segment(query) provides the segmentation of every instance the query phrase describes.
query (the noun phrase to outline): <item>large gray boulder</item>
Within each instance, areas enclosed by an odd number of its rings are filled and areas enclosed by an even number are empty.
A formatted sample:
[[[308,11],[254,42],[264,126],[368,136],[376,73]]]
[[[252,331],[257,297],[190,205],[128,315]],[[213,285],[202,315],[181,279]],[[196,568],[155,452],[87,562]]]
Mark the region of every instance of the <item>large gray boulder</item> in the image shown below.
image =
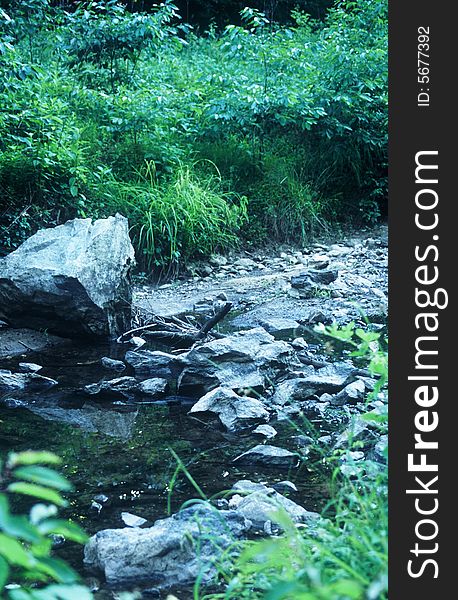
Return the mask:
[[[118,215],[94,221],[90,219],[75,219],[57,227],[41,230],[27,240],[15,251],[0,260],[0,317],[14,326],[25,326],[35,329],[44,329],[70,337],[79,336],[92,336],[115,337],[130,327],[130,313],[131,291],[129,275],[134,261],[134,251],[129,238],[127,218]]]
[[[143,582],[153,584],[160,588],[167,588],[176,585],[194,582],[199,574],[203,574],[203,580],[207,581],[216,575],[215,560],[252,525],[245,518],[234,511],[219,511],[207,505],[198,505],[183,510],[171,517],[156,521],[153,527],[144,529],[127,527],[122,529],[108,529],[99,532],[91,538],[85,548],[84,559],[86,566],[92,569],[102,571],[108,584],[135,583]]]

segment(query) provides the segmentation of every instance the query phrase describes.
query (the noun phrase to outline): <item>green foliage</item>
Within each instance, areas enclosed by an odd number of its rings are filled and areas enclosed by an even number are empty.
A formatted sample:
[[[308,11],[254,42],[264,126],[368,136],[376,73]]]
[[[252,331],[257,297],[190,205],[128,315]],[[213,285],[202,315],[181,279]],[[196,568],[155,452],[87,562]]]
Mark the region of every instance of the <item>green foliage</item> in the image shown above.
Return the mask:
[[[80,7],[73,13],[68,15],[68,24],[65,30],[66,42],[65,49],[68,53],[71,67],[79,69],[81,73],[87,77],[101,75],[107,71],[111,88],[114,93],[116,83],[123,80],[130,82],[137,62],[143,50],[152,46],[156,48],[163,42],[166,37],[176,33],[176,29],[170,26],[170,22],[177,17],[176,7],[167,0],[154,15],[139,13],[131,14],[116,0],[109,0],[105,2],[90,2],[87,7]],[[87,69],[88,64],[93,65],[95,70]]]
[[[49,452],[25,451],[18,453],[10,452],[4,464],[0,464],[0,589],[8,600],[91,600],[92,594],[79,583],[80,579],[77,573],[61,559],[52,556],[52,535],[63,535],[66,539],[83,544],[88,538],[79,526],[72,522],[57,518],[57,506],[68,505],[61,492],[72,490],[71,484],[55,470],[43,465],[58,465],[61,461],[57,456]],[[31,506],[28,515],[17,515],[11,512],[8,498],[13,493],[51,503],[47,504],[39,502]]]
[[[387,33],[386,0],[338,1],[325,22],[313,22],[305,13],[293,12],[294,22],[282,27],[252,8],[242,10],[241,25],[230,25],[221,32],[212,29],[200,36],[180,23],[175,6],[167,2],[150,14],[132,13],[115,1],[83,3],[69,15],[41,0],[23,0],[0,13],[0,132],[0,230],[8,250],[40,224],[34,215],[39,211],[47,225],[75,217],[106,214],[109,206],[122,205],[131,218],[140,259],[155,268],[233,244],[233,235],[255,241],[270,238],[304,243],[310,235],[339,221],[376,222],[386,197],[387,117]],[[195,225],[202,212],[193,209],[206,202],[215,207],[203,232]],[[232,227],[242,198],[250,223],[239,230]],[[155,184],[138,179],[146,163],[156,165]],[[175,233],[174,217],[187,221]],[[101,178],[112,182],[101,192]],[[217,167],[216,178],[208,160]],[[228,218],[228,228],[220,226]]]
[[[315,332],[328,336],[354,349],[348,355],[362,361],[362,365],[367,367],[372,377],[376,377],[377,381],[372,392],[368,395],[368,400],[376,398],[380,391],[385,387],[388,380],[388,364],[387,341],[382,333],[360,328],[353,321],[344,326],[340,327],[335,324],[328,326],[320,324],[315,327]]]
[[[198,177],[189,166],[179,166],[169,181],[157,181],[154,162],[149,162],[136,183],[127,183],[113,179],[101,182],[101,187],[104,191],[106,205],[105,210],[110,212],[118,211],[129,217],[131,228],[131,236],[137,249],[137,259],[145,270],[157,268],[175,267],[196,254],[208,255],[217,250],[225,250],[237,244],[236,234],[246,218],[246,200],[221,192],[219,180],[215,176]]]

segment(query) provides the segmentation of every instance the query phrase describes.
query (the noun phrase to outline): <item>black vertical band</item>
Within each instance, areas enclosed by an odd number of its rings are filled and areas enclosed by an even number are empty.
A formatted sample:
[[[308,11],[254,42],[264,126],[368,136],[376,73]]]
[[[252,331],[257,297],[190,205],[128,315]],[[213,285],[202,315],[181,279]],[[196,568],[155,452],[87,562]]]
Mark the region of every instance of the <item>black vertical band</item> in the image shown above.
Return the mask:
[[[389,302],[390,326],[390,358],[389,530],[390,600],[453,598],[455,558],[453,549],[458,532],[456,516],[456,463],[458,434],[453,422],[457,401],[458,373],[456,345],[458,329],[453,314],[454,292],[458,258],[455,207],[458,202],[454,179],[458,176],[457,121],[457,102],[454,97],[456,77],[458,9],[457,3],[391,0],[389,8],[389,103],[390,107],[389,178],[390,279]]]

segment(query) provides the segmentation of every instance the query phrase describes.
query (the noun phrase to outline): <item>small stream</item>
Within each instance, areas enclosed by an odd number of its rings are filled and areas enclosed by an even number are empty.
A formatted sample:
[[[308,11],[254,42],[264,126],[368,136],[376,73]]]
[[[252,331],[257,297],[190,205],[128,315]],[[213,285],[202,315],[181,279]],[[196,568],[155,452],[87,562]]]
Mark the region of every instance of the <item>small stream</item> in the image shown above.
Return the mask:
[[[76,520],[91,534],[103,529],[125,527],[120,514],[125,511],[147,519],[149,527],[157,519],[167,516],[168,507],[175,513],[184,502],[199,495],[185,476],[180,476],[171,490],[170,483],[177,465],[169,449],[173,449],[187,467],[192,476],[208,497],[227,491],[237,480],[246,478],[271,484],[287,479],[295,483],[299,491],[290,497],[309,510],[321,511],[328,497],[327,485],[319,468],[303,464],[298,468],[286,470],[231,465],[235,457],[264,440],[253,434],[229,434],[188,416],[187,411],[197,399],[171,396],[159,402],[138,403],[95,401],[80,390],[87,384],[120,376],[101,367],[100,358],[104,356],[122,359],[126,347],[119,345],[85,345],[74,343],[60,349],[2,361],[0,367],[15,370],[20,361],[34,362],[43,366],[40,374],[57,380],[59,385],[45,392],[9,395],[6,405],[0,405],[0,454],[5,455],[9,450],[42,449],[50,450],[63,458],[63,471],[76,488],[69,496],[70,506],[62,514]],[[273,423],[278,432],[272,444],[298,451],[291,443],[291,436],[297,433],[292,424],[284,421]],[[83,573],[82,548],[69,543],[57,551]],[[24,509],[26,500],[21,497],[17,501],[17,509]],[[128,369],[120,375],[131,375]]]

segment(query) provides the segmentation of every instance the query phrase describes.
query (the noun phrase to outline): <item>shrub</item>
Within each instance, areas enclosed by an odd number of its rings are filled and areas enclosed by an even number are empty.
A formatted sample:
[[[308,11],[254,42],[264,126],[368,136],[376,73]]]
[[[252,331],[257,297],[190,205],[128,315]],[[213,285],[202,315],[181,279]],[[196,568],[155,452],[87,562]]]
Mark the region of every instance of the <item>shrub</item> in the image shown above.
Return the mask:
[[[0,591],[10,600],[90,600],[92,595],[87,588],[80,584],[80,577],[69,565],[59,558],[52,556],[52,535],[59,535],[78,543],[84,543],[87,537],[80,527],[73,522],[57,518],[58,507],[68,505],[60,493],[72,489],[71,484],[62,476],[54,470],[45,465],[58,465],[61,461],[57,456],[48,452],[25,451],[20,453],[11,452],[4,463],[0,463]],[[41,501],[32,505],[27,515],[11,513],[9,496],[16,494]]]

